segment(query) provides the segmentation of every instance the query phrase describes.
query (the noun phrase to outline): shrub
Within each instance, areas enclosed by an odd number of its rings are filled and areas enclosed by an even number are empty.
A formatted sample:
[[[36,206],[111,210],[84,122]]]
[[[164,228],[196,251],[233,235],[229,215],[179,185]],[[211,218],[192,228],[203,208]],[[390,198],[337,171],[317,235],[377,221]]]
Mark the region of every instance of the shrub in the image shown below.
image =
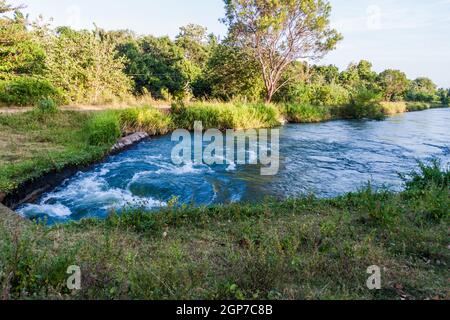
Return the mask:
[[[47,80],[25,77],[20,77],[12,80],[3,82],[0,86],[0,101],[7,105],[26,106],[34,106],[44,99],[53,99],[54,101],[61,102],[61,97],[60,92]]]
[[[442,170],[442,164],[438,159],[434,159],[427,163],[419,162],[419,171],[415,171],[407,175],[400,175],[405,183],[407,191],[420,190],[426,189],[431,186],[437,186],[444,189],[450,187],[450,170],[446,169]]]
[[[114,112],[109,111],[96,114],[88,121],[86,130],[88,134],[89,143],[92,145],[97,146],[109,145],[115,143],[117,139],[121,136],[121,132],[119,120],[117,114]]]
[[[45,99],[41,99],[36,106],[36,108],[39,112],[47,114],[53,114],[57,112],[58,111],[58,107],[56,102],[53,99],[49,98],[43,98]]]
[[[349,94],[347,90],[341,86],[333,84],[329,85],[317,85],[312,87],[312,93],[310,98],[310,102],[312,105],[323,106],[340,106],[348,104],[350,99]]]
[[[443,219],[448,219],[450,214],[449,207],[450,169],[442,169],[442,165],[440,161],[435,159],[427,163],[419,162],[419,170],[413,172],[408,175],[399,175],[404,180],[406,189],[404,196],[408,201],[422,212],[421,219],[425,218],[434,221],[440,221]]]
[[[356,119],[361,119],[368,118],[382,120],[385,116],[381,103],[382,96],[380,94],[368,89],[364,88],[359,88],[356,92],[351,95],[351,102],[346,106],[340,109],[340,116],[345,118]]]
[[[130,133],[138,131],[144,131],[151,135],[160,135],[168,133],[172,127],[171,117],[154,108],[148,107],[144,107],[142,108],[132,108],[121,111],[119,116],[122,132],[126,133]]]
[[[330,108],[324,107],[312,106],[308,104],[288,104],[283,107],[283,112],[289,122],[298,123],[309,123],[326,121],[332,119]]]
[[[342,86],[335,84],[314,84],[294,83],[283,88],[275,95],[274,99],[278,102],[309,104],[316,106],[342,106],[348,104],[350,99],[349,92]]]
[[[423,102],[409,102],[406,104],[406,108],[408,112],[420,111],[430,109],[430,104]]]

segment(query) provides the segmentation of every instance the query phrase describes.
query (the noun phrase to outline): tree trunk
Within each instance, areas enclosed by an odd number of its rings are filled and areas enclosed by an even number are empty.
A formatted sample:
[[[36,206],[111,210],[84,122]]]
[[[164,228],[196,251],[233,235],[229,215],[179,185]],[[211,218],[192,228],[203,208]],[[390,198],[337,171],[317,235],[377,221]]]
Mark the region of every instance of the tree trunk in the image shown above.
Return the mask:
[[[273,102],[272,101],[273,96],[274,92],[274,85],[271,84],[267,89],[266,101],[264,102],[269,103]]]

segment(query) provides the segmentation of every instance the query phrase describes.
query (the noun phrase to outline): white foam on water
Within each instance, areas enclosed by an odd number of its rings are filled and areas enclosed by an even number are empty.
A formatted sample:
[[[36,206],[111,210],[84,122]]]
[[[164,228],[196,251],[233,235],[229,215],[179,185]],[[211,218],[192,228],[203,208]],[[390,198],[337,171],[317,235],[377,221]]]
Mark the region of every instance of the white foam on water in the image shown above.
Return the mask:
[[[232,163],[227,167],[226,171],[230,172],[231,171],[236,171],[237,169],[236,163],[232,162],[234,163]]]
[[[167,205],[165,202],[159,201],[152,198],[146,198],[133,195],[130,191],[117,188],[111,188],[105,179],[100,176],[102,172],[97,173],[85,174],[80,174],[66,186],[46,195],[41,200],[39,204],[30,204],[26,205],[19,210],[19,213],[25,216],[32,216],[38,214],[45,214],[51,217],[60,218],[69,217],[73,212],[64,204],[68,204],[72,207],[91,205],[102,210],[119,209],[126,207],[137,207],[150,208],[163,207]]]
[[[181,175],[188,174],[200,174],[206,172],[212,172],[212,170],[209,166],[203,165],[197,165],[191,162],[182,166],[168,165],[164,165],[160,166],[163,167],[154,173],[159,175],[166,174]]]
[[[57,204],[51,205],[47,204],[41,205],[30,204],[18,210],[18,213],[25,217],[33,216],[37,214],[45,214],[51,217],[60,218],[64,218],[68,217],[72,214],[71,210],[67,207],[61,204]]]

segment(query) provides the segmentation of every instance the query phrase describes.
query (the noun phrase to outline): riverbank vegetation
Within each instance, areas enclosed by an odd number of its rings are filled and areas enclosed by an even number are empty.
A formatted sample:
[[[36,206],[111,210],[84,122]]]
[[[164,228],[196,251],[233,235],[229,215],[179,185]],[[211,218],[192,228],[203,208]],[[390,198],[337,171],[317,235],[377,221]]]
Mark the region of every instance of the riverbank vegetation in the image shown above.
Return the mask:
[[[328,200],[317,199],[313,196],[283,201],[269,200],[259,204],[237,204],[204,208],[180,207],[174,203],[158,212],[149,213],[139,209],[129,210],[120,216],[113,213],[105,220],[87,220],[49,228],[29,222],[7,224],[4,219],[0,219],[0,291],[5,299],[261,299],[448,299],[448,266],[450,262],[448,240],[450,171],[444,171],[436,164],[421,165],[421,170],[406,178],[405,191],[398,194],[366,187],[359,192]],[[66,286],[66,268],[71,265],[81,266],[83,287],[78,291],[69,291]],[[378,265],[382,271],[382,289],[373,291],[366,289],[367,267]]]
[[[130,31],[108,31],[98,28],[92,31],[85,30],[77,31],[67,27],[52,28],[45,20],[30,21],[21,13],[20,8],[14,8],[1,0],[0,34],[3,40],[0,45],[0,104],[21,106],[36,105],[43,99],[51,99],[57,104],[96,104],[100,105],[119,104],[136,105],[143,101],[148,102],[162,100],[169,104],[174,101],[193,102],[205,101],[234,102],[272,102],[278,104],[300,105],[302,110],[307,110],[306,119],[314,113],[313,121],[327,108],[346,107],[345,117],[370,117],[379,118],[381,113],[389,114],[394,112],[379,105],[384,101],[389,105],[393,102],[405,101],[409,103],[448,106],[449,89],[439,89],[430,79],[422,77],[414,80],[408,80],[405,74],[398,70],[388,70],[378,73],[372,70],[372,64],[367,61],[352,63],[343,71],[332,65],[327,66],[313,65],[301,60],[301,55],[307,55],[307,50],[314,50],[315,55],[323,55],[334,48],[343,38],[328,26],[331,7],[326,2],[310,1],[306,14],[308,18],[307,34],[297,34],[292,30],[282,30],[287,25],[295,26],[298,22],[292,11],[298,10],[298,5],[275,4],[287,13],[270,22],[281,28],[267,28],[258,23],[257,34],[240,31],[256,29],[236,27],[267,19],[263,9],[253,11],[246,7],[246,1],[237,1],[238,7],[231,1],[226,1],[227,16],[226,21],[230,31],[227,37],[221,41],[216,35],[208,33],[205,28],[192,24],[181,28],[177,37],[173,39],[148,35],[138,36]],[[257,42],[268,46],[255,48],[250,45],[256,37],[278,39],[272,32],[285,32],[293,36],[287,53],[282,50],[284,43],[272,44],[262,41]],[[248,9],[254,17],[248,21],[242,20],[233,12]],[[299,40],[306,37],[315,41],[310,45]],[[272,56],[277,61],[266,61]],[[289,24],[282,19],[292,19]],[[276,75],[273,79],[266,72]],[[329,118],[328,113],[321,118]]]
[[[317,107],[306,104],[275,104],[232,102],[227,103],[221,102],[174,103],[170,112],[147,106],[91,112],[60,111],[51,99],[44,99],[30,112],[0,115],[0,146],[3,151],[0,155],[0,193],[4,196],[15,192],[23,184],[34,180],[47,173],[60,171],[69,166],[83,167],[101,160],[120,137],[137,132],[145,132],[152,136],[164,135],[176,129],[193,130],[195,121],[201,121],[205,130],[210,128],[243,130],[253,128],[271,128],[279,126],[286,122],[295,123],[312,123],[340,119],[382,118],[386,115],[407,111],[426,110],[431,104],[421,103],[406,103],[402,102],[377,104],[369,100],[363,104],[362,100],[344,107]]]

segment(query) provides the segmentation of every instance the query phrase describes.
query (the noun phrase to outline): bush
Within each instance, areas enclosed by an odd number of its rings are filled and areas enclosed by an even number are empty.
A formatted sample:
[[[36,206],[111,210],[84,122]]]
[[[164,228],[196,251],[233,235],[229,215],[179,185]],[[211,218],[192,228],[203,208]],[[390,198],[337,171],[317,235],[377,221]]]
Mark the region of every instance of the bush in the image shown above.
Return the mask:
[[[348,104],[350,99],[349,92],[342,86],[335,84],[327,84],[323,85],[298,83],[293,83],[283,88],[275,95],[274,100],[280,102],[299,104],[308,104],[316,106],[342,106]]]
[[[91,145],[97,146],[110,145],[114,144],[121,135],[121,130],[118,115],[114,112],[109,111],[96,114],[88,121],[86,130],[89,136],[88,138]]]
[[[407,175],[399,175],[404,180],[406,189],[403,196],[422,213],[420,218],[430,221],[441,221],[444,219],[448,219],[450,215],[449,207],[450,173],[449,169],[442,169],[442,165],[440,161],[435,159],[427,163],[419,162],[419,171],[415,171]]]
[[[345,118],[356,119],[362,119],[367,118],[381,120],[385,118],[385,115],[381,103],[382,98],[381,94],[375,92],[371,90],[365,88],[361,88],[351,95],[351,102],[340,110],[340,116]]]
[[[349,94],[347,90],[341,86],[333,84],[329,85],[319,85],[313,86],[312,91],[310,98],[310,102],[312,105],[323,106],[342,106],[348,104],[350,99]]]
[[[406,105],[407,110],[408,112],[421,111],[426,110],[431,108],[430,104],[422,102],[408,102]]]
[[[39,112],[47,114],[53,114],[57,112],[58,110],[58,106],[56,102],[53,99],[49,98],[45,98],[41,100],[40,100],[36,106],[36,108]]]
[[[170,116],[164,114],[160,111],[150,107],[146,107],[142,108],[132,108],[121,111],[119,116],[122,132],[127,133],[132,133],[138,131],[144,131],[151,135],[160,135],[168,133],[172,127],[172,122]]]
[[[326,121],[331,119],[332,117],[330,110],[330,108],[324,107],[313,106],[306,104],[288,104],[283,107],[283,112],[285,116],[289,122],[298,123],[310,123]]]
[[[0,102],[8,105],[25,106],[33,106],[38,104],[41,100],[50,99],[57,102],[61,102],[61,96],[59,90],[54,87],[49,81],[35,78],[20,77],[12,80],[3,82],[0,86]]]
[[[435,159],[427,163],[419,162],[419,171],[415,171],[407,175],[401,175],[401,177],[405,183],[407,191],[421,190],[425,190],[431,186],[437,186],[443,189],[448,189],[450,186],[450,170],[446,169],[442,170],[442,165],[440,161]]]

